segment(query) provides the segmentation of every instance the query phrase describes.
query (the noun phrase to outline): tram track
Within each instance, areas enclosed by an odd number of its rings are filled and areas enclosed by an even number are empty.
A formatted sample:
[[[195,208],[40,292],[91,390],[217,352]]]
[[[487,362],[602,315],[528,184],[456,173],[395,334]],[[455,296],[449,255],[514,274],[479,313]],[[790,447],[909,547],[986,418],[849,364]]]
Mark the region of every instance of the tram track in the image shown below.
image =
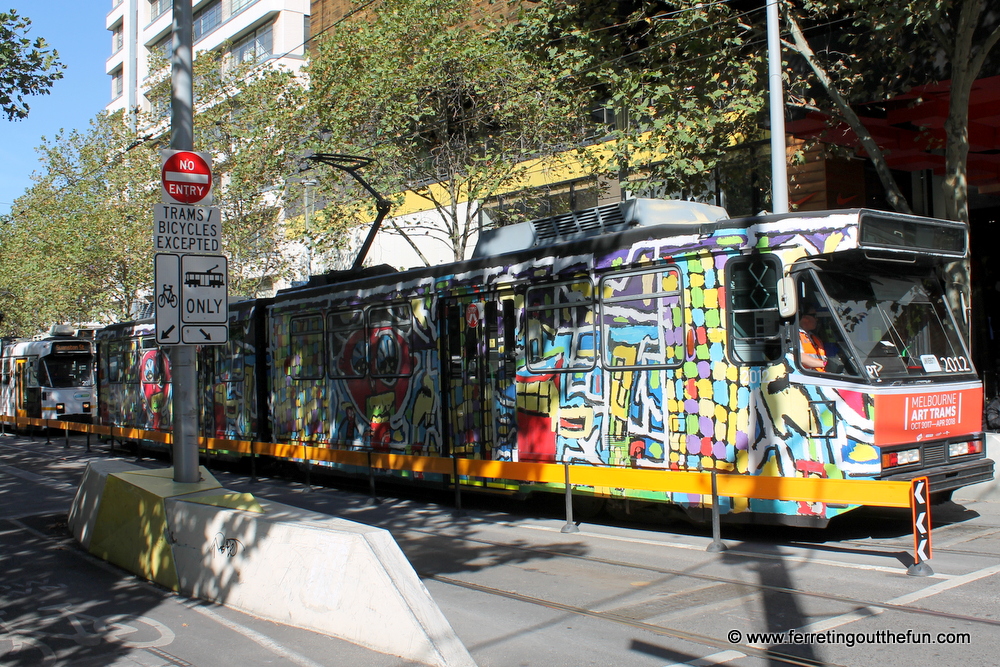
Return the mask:
[[[406,531],[499,548],[505,548],[534,553],[548,558],[559,557],[586,562],[702,581],[710,583],[740,586],[765,592],[807,597],[850,605],[856,609],[871,608],[996,627],[1000,627],[1000,620],[947,612],[901,604],[875,601],[770,584],[752,582],[713,575],[599,557],[565,553],[561,551],[500,542],[490,540],[452,535],[437,531],[410,528]],[[518,593],[493,589],[499,595],[506,597],[517,597]],[[596,615],[613,620],[614,614],[589,611],[587,615]],[[439,580],[438,575],[428,574],[427,578]],[[479,584],[468,584],[473,588]],[[563,605],[553,601],[553,605]]]
[[[769,664],[778,663],[807,667],[819,666],[842,667],[837,664],[788,654],[770,649],[763,649],[743,644],[738,644],[704,635],[635,620],[609,611],[598,611],[483,585],[435,574],[420,575],[424,578],[478,592],[536,605],[559,611],[615,623],[656,634],[724,650],[738,650],[748,656],[768,660]]]

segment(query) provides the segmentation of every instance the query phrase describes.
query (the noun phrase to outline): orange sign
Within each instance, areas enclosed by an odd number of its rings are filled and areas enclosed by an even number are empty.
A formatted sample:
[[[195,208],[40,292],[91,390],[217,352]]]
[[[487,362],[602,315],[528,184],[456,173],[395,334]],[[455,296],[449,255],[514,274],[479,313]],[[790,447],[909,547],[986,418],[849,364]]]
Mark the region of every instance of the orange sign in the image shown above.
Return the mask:
[[[930,389],[926,391],[891,394],[875,394],[874,401],[875,445],[900,444],[974,433],[982,430],[983,400],[983,387],[964,389]]]

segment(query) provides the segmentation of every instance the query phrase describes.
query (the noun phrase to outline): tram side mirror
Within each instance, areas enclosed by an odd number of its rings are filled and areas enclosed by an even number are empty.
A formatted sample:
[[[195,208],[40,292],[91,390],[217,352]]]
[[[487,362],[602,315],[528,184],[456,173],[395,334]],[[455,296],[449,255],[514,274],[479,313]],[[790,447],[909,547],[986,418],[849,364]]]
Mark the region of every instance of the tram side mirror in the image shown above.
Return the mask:
[[[791,318],[797,313],[797,301],[794,280],[791,276],[784,276],[777,282],[777,293],[779,314],[783,318]]]

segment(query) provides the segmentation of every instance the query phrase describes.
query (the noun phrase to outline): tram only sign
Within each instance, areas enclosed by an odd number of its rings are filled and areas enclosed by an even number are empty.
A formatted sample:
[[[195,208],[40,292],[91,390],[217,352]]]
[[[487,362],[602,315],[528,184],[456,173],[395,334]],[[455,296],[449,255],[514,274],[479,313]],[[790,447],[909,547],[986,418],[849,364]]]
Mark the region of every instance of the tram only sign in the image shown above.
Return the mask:
[[[167,203],[187,204],[191,205],[198,204],[209,205],[212,201],[212,186],[211,159],[208,154],[189,151],[161,150],[161,168],[162,202]]]
[[[221,252],[221,215],[219,207],[194,206],[175,204],[159,204],[154,206],[153,250],[158,253],[186,254],[190,253],[205,254],[216,254]]]

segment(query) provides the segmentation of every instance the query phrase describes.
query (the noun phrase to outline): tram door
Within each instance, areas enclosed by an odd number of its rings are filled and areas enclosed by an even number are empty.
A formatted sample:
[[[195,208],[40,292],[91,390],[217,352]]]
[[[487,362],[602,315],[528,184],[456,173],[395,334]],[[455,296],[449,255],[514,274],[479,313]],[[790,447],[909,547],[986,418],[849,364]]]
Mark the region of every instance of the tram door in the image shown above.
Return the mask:
[[[41,393],[37,378],[37,357],[16,359],[15,378],[15,395],[16,417],[41,418]]]
[[[501,455],[500,450],[517,440],[513,431],[514,417],[514,357],[505,341],[514,341],[514,304],[512,298],[499,299],[495,294],[477,294],[445,300],[442,304],[440,355],[442,360],[443,408],[445,419],[445,454],[464,458],[493,459]]]

